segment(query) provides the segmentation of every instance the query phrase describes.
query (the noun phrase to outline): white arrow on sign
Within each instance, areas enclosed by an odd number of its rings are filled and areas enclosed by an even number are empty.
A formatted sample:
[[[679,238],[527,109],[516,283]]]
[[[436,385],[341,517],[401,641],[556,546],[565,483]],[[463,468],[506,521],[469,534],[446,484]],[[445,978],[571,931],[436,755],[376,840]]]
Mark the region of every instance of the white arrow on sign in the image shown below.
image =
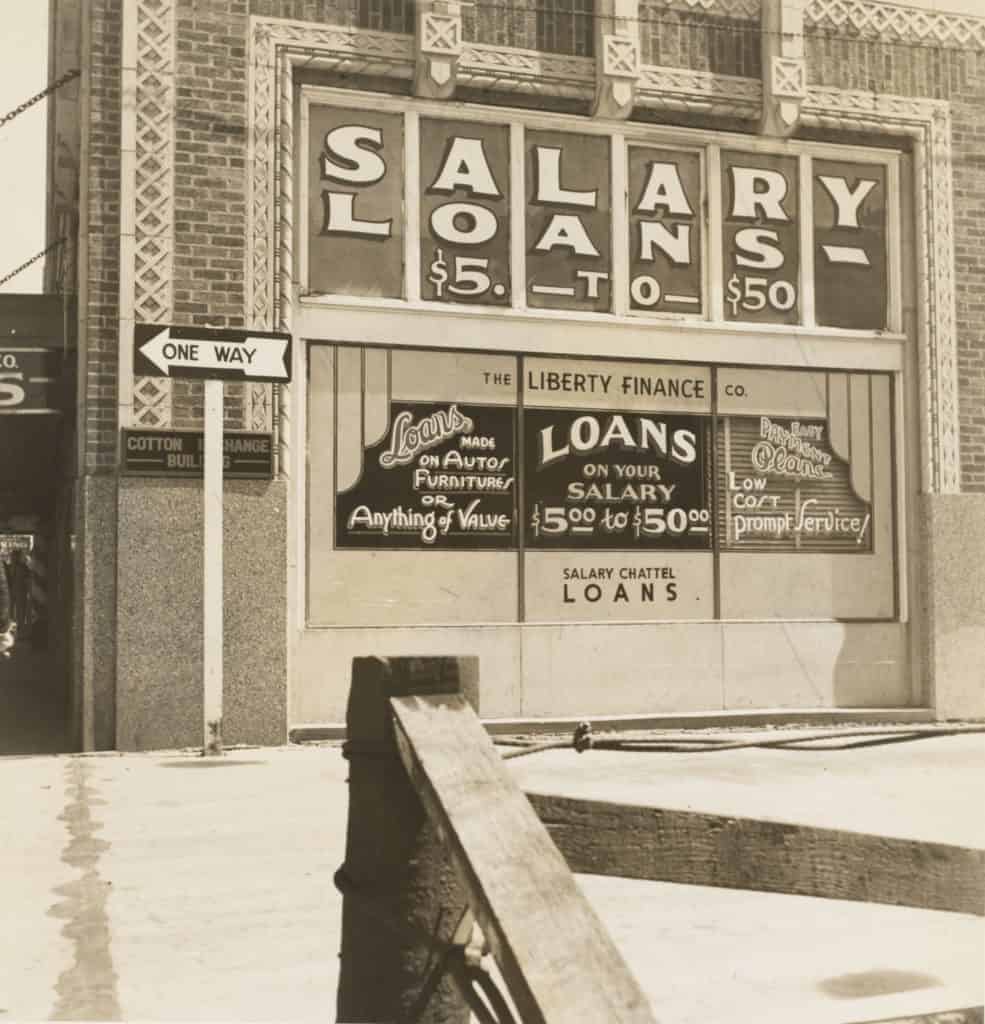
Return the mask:
[[[212,340],[189,338],[171,338],[170,328],[164,328],[139,347],[139,351],[166,375],[171,375],[172,368],[181,367],[229,373],[240,373],[246,377],[255,377],[289,379],[285,361],[287,339],[247,336],[240,342],[223,342]]]

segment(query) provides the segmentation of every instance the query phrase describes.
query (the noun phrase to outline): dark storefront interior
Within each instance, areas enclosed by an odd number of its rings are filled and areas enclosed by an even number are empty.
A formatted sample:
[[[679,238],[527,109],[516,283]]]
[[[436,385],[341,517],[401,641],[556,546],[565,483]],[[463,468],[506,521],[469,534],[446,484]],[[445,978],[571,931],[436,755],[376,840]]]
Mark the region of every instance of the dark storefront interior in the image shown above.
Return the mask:
[[[17,624],[17,642],[9,657],[0,660],[0,755],[63,752],[76,749],[71,721],[70,653],[71,619],[71,503],[74,457],[74,349],[65,344],[66,308],[61,296],[1,295],[0,300],[0,454],[0,556],[10,585],[13,617]]]

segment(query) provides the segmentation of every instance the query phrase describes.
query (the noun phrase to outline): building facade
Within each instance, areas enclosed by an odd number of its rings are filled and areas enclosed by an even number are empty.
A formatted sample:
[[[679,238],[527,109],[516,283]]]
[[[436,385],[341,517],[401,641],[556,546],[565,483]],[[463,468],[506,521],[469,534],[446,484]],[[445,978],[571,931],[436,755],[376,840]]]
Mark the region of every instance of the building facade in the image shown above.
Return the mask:
[[[289,729],[342,721],[355,655],[478,654],[480,714],[491,720],[730,711],[898,709],[946,718],[982,716],[985,631],[985,336],[982,329],[985,207],[985,20],[861,0],[624,0],[402,4],[372,0],[52,0],[52,72],[80,65],[83,78],[52,103],[51,218],[77,227],[78,353],[74,681],[80,746],[142,749],[202,742],[202,382],[135,373],[135,344],[168,325],[284,331],[293,337],[291,382],[225,384],[225,742],[283,743]]]

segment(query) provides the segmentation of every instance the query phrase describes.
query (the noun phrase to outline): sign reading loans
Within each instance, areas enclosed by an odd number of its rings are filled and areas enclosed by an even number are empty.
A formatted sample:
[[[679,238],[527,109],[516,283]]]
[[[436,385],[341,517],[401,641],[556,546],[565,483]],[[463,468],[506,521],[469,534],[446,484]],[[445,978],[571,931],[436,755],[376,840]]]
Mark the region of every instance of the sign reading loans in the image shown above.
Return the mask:
[[[317,484],[309,507],[310,585],[343,604],[359,592],[366,607],[336,610],[344,621],[374,622],[382,599],[398,622],[482,621],[490,608],[495,621],[511,621],[513,597],[518,622],[655,621],[783,616],[785,611],[809,617],[884,617],[894,615],[893,429],[890,375],[409,349],[313,345],[310,364],[318,397],[310,408],[309,470]],[[422,572],[451,600],[405,610],[390,596]]]
[[[710,548],[710,510],[706,490],[706,422],[700,418],[636,412],[597,412],[589,410],[526,410],[524,416],[526,444],[525,469],[527,488],[526,544],[530,547],[704,549]]]
[[[864,330],[887,327],[888,166],[895,157],[871,163],[812,155],[811,144],[785,145],[783,153],[721,148],[715,161],[707,135],[682,135],[680,145],[647,142],[645,129],[637,128],[615,144],[610,135],[474,119],[420,116],[412,129],[405,121],[413,113],[337,108],[312,102],[308,108],[306,289],[308,293],[401,299],[413,294],[426,303],[563,310],[610,314],[614,311],[699,318],[719,315],[729,322],[801,324],[805,318],[803,287],[813,288],[815,319],[819,325]],[[708,267],[703,254],[711,237],[721,239],[723,275],[713,308],[706,295]],[[803,244],[813,249],[814,281],[802,282]],[[404,244],[408,210],[416,236]],[[625,180],[614,186],[614,158]],[[417,153],[405,153],[408,138],[416,138]],[[404,166],[417,168],[414,180],[405,180]],[[526,280],[512,280],[522,263]]]
[[[347,401],[362,408],[356,425],[347,417],[339,418],[336,481],[335,543],[338,548],[449,550],[454,549],[493,550],[515,547],[515,387],[513,360],[504,357],[393,352],[384,357],[393,361],[391,371],[379,377],[379,390],[360,372],[360,380],[351,382],[361,390],[340,397],[339,410],[345,410]],[[353,429],[359,422],[371,424],[371,433]],[[340,381],[347,390],[346,367],[340,365]],[[458,398],[449,394],[458,383]]]
[[[139,375],[270,382],[286,382],[290,380],[290,336],[282,333],[245,330],[174,326],[157,324],[136,324],[134,332],[135,359],[134,372]]]
[[[525,609],[529,621],[660,620],[713,614],[712,501],[710,443],[711,375],[707,368],[674,365],[526,357],[523,362]]]

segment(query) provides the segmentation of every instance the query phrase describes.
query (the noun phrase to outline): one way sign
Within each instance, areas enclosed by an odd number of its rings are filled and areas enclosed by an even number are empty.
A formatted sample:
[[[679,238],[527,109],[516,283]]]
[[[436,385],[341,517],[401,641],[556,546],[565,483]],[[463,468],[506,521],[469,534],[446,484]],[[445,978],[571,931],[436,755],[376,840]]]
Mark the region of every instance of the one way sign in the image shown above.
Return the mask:
[[[240,329],[223,329],[155,324],[136,324],[134,336],[135,351],[134,370],[136,375],[180,377],[221,380],[243,380],[285,382],[290,381],[290,334]]]

